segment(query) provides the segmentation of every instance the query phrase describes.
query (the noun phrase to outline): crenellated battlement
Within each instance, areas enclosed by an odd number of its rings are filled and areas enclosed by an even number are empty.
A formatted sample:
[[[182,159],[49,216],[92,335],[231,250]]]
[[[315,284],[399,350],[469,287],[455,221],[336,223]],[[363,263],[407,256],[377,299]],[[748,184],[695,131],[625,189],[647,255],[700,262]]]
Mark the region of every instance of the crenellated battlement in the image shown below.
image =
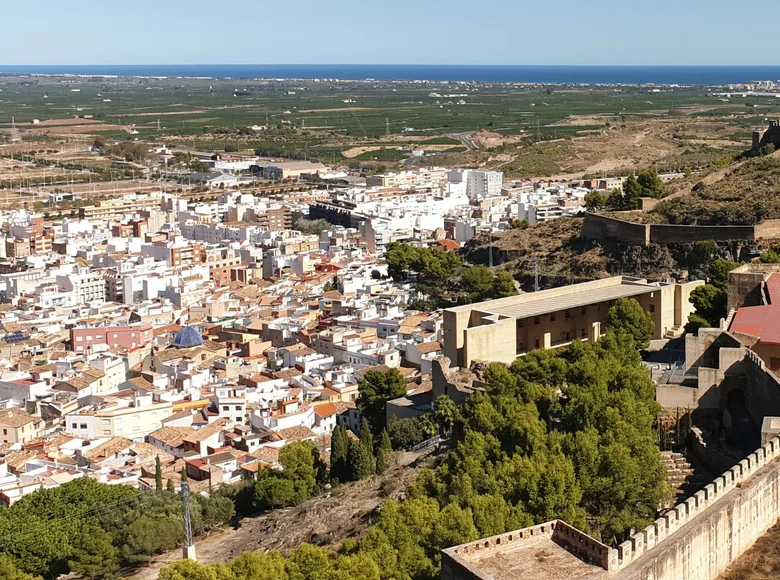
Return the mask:
[[[621,570],[660,544],[669,536],[732,490],[739,487],[769,462],[780,456],[780,438],[775,438],[751,454],[692,496],[677,505],[650,525],[633,535],[619,546],[609,558],[617,558],[617,570]]]
[[[678,504],[645,528],[636,532],[616,548],[611,548],[562,521],[553,521],[472,542],[444,550],[442,556],[442,580],[503,580],[503,570],[526,566],[518,577],[542,580],[569,569],[569,578],[593,578],[603,573],[624,580],[686,580],[714,578],[780,518],[780,463],[772,463],[780,457],[780,438],[774,438],[715,479],[701,490]],[[550,560],[534,564],[534,558],[540,553]],[[713,541],[723,546],[716,554],[711,551]],[[547,569],[555,561],[555,574],[549,575]]]

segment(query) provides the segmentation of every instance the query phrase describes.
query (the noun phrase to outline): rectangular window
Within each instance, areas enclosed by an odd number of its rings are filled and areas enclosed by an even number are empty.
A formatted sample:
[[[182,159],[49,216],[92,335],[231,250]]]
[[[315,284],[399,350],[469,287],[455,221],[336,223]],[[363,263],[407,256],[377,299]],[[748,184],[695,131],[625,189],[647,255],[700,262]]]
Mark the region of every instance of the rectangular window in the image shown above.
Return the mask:
[[[87,428],[87,424],[82,424],[84,423],[80,424],[80,429],[86,430]]]
[[[225,405],[224,407],[223,405],[223,411],[229,411],[229,406]]]
[[[566,310],[565,313],[565,320],[569,320],[571,317],[570,311],[568,310]]]
[[[524,326],[523,320],[518,320],[517,328],[523,328]]]
[[[535,339],[535,348],[539,348],[539,339],[537,339],[539,338]]]
[[[7,435],[8,434],[8,430],[7,429],[3,429],[3,435]]]
[[[654,313],[655,311],[655,305],[650,303],[649,308],[650,313]]]
[[[236,405],[235,408],[236,411],[241,411],[241,407],[240,405]]]
[[[540,318],[539,316],[535,316],[534,319],[534,324],[536,325],[540,324]]]
[[[77,429],[77,425],[76,423],[72,423],[72,429]]]
[[[586,338],[587,335],[586,330],[587,329],[583,328],[581,330],[581,336],[582,338]]]
[[[76,339],[77,342],[81,342],[83,341],[83,337],[81,336],[77,336]]]
[[[585,315],[587,311],[587,306],[582,306],[581,309],[581,315]]]
[[[557,314],[553,313],[551,314],[550,315],[550,321],[553,322],[556,320],[556,315]]]

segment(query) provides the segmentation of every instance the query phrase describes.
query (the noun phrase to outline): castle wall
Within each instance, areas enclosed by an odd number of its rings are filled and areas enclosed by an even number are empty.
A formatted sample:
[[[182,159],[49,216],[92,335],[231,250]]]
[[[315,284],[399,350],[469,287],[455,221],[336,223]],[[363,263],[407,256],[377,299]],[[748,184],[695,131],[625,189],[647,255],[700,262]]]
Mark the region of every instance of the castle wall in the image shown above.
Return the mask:
[[[641,224],[595,214],[589,213],[585,215],[580,238],[587,240],[604,241],[610,239],[621,241],[633,245],[647,245],[651,243],[665,245],[714,240],[715,241],[746,241],[751,242],[761,239],[780,239],[780,220],[767,220],[755,225],[728,225],[724,226],[657,224]]]
[[[753,241],[755,237],[755,226],[710,226],[659,224],[650,224],[649,229],[649,242],[664,245],[695,242],[708,240],[719,241],[729,241],[740,240]]]
[[[774,439],[727,471],[713,482],[641,531],[617,548],[619,573],[615,577],[621,580],[713,580],[744,552],[780,518],[780,464],[776,461],[780,453],[780,439]]]
[[[643,224],[635,223],[599,215],[589,213],[585,215],[580,237],[585,240],[604,241],[608,239],[613,239],[628,243],[632,245],[647,245],[650,241],[650,232],[648,224]]]

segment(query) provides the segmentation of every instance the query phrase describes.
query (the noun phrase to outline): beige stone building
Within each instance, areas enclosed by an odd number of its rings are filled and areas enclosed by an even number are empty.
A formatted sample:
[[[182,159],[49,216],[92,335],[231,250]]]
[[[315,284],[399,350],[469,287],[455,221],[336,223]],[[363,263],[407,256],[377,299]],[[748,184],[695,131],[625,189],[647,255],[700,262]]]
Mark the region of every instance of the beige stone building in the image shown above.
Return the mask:
[[[21,409],[11,408],[0,410],[0,443],[6,444],[26,443],[38,437],[43,426],[43,420],[39,417],[32,415]]]
[[[451,308],[444,310],[444,355],[449,358],[454,366],[467,367],[476,360],[510,363],[520,356],[536,348],[553,348],[566,345],[576,340],[594,340],[605,333],[604,323],[610,307],[620,298],[635,298],[652,317],[655,324],[654,338],[659,339],[669,336],[678,336],[694,308],[689,299],[692,290],[704,282],[698,281],[684,284],[668,283],[650,283],[645,280],[623,276],[604,279]]]

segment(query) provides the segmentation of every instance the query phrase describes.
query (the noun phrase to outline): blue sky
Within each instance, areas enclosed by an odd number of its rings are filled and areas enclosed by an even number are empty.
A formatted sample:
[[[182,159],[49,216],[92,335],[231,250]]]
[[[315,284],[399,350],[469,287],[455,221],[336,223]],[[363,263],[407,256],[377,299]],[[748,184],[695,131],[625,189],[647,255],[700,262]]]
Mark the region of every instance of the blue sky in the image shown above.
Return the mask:
[[[772,39],[777,36],[771,25],[780,21],[780,0],[756,0],[742,4],[729,0],[444,0],[336,0],[259,1],[255,0],[133,0],[121,2],[110,0],[4,0],[12,4],[4,9],[0,31],[0,64],[319,64],[470,64],[699,65],[780,64]]]

